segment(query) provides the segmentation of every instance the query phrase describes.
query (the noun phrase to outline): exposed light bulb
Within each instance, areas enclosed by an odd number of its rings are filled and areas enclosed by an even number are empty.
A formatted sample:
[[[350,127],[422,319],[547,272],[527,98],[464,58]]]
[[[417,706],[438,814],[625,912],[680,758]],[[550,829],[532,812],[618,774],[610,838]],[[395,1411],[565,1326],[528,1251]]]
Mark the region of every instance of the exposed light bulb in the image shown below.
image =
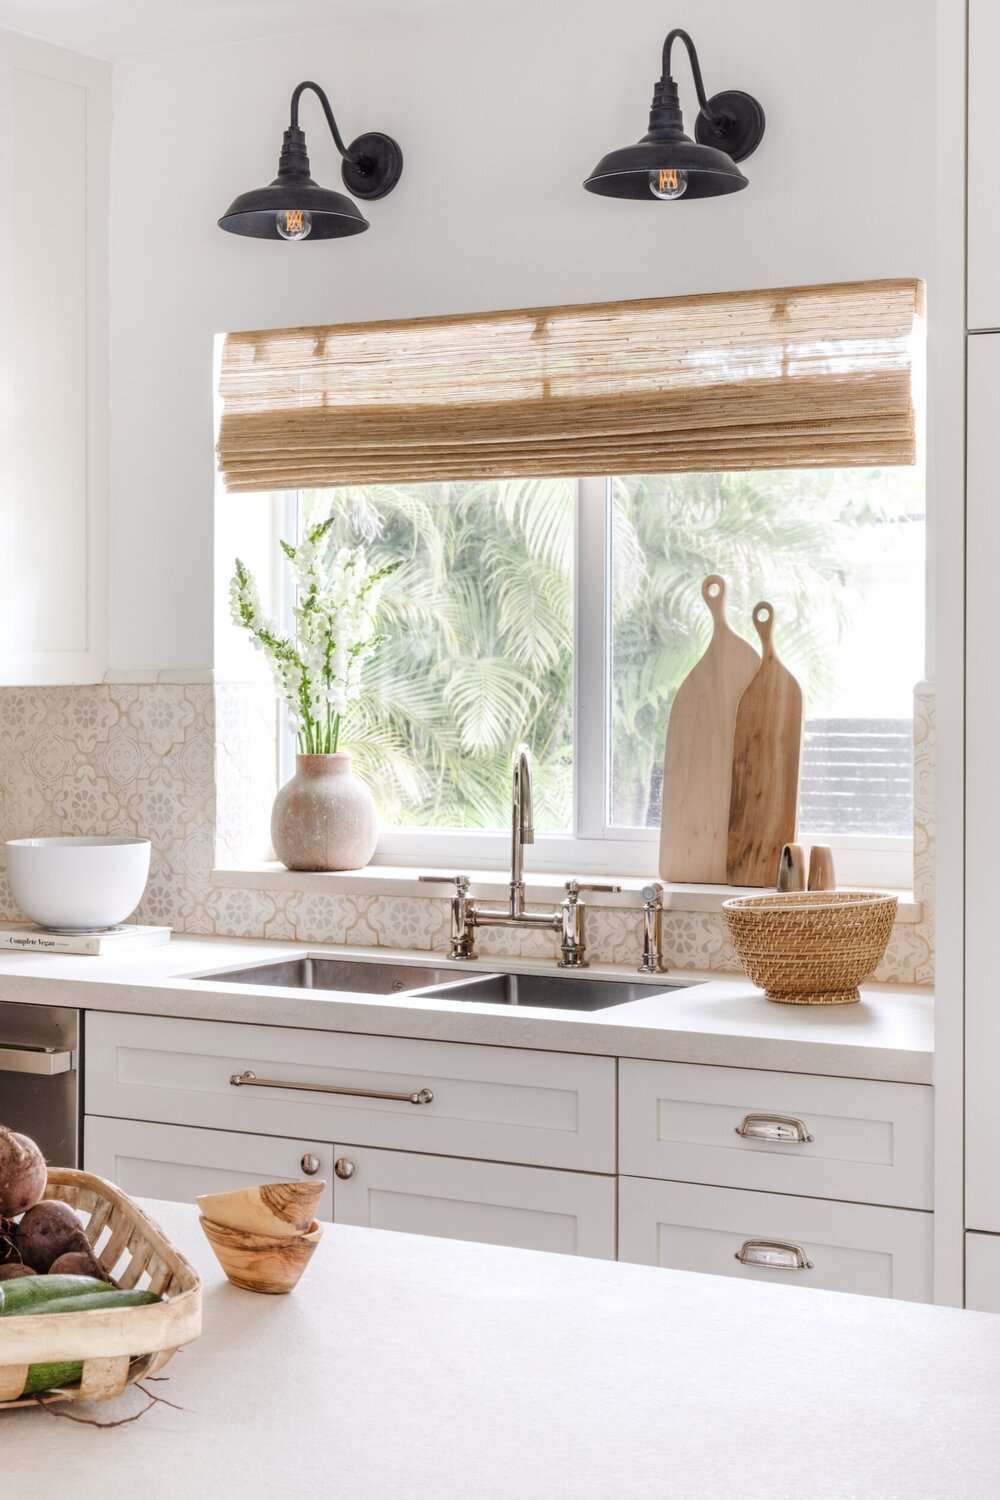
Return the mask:
[[[682,197],[688,188],[688,173],[683,170],[665,168],[649,172],[649,188],[653,196],[661,200],[670,201]]]
[[[306,210],[289,208],[277,212],[275,218],[277,232],[281,238],[291,241],[302,241],[310,235],[312,227],[312,214]]]

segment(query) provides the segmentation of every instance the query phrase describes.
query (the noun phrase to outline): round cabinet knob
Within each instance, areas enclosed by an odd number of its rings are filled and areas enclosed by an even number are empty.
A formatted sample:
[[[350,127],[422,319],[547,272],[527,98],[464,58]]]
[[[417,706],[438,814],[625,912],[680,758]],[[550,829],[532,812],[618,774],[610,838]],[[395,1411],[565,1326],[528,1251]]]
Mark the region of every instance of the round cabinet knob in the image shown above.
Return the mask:
[[[341,1157],[336,1160],[334,1170],[338,1178],[342,1180],[348,1180],[354,1175],[356,1170],[355,1163],[346,1157]]]
[[[302,1156],[300,1164],[302,1172],[307,1175],[314,1175],[319,1172],[321,1165],[320,1159],[311,1153],[306,1153]]]

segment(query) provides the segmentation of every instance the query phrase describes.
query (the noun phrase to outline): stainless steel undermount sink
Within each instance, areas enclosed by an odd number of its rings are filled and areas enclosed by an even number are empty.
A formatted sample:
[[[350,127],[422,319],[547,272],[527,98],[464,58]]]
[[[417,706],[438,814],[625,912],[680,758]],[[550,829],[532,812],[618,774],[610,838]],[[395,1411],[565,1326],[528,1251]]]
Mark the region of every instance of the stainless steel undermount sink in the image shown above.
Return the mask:
[[[652,986],[638,982],[600,978],[516,973],[491,973],[464,979],[439,992],[443,998],[486,1004],[566,1009],[578,1011],[598,1011],[684,986],[673,983]]]
[[[294,989],[323,989],[384,995],[407,992],[418,988],[423,989],[458,977],[452,971],[416,965],[391,964],[306,955],[300,958],[258,964],[197,977],[236,983],[277,986]]]
[[[522,1006],[579,1011],[598,1011],[688,986],[676,981],[646,982],[579,976],[485,972],[463,973],[455,969],[369,960],[338,959],[319,955],[306,955],[300,958],[256,964],[194,977],[203,981],[275,986],[292,990],[312,989],[383,995],[395,994],[503,1006]]]

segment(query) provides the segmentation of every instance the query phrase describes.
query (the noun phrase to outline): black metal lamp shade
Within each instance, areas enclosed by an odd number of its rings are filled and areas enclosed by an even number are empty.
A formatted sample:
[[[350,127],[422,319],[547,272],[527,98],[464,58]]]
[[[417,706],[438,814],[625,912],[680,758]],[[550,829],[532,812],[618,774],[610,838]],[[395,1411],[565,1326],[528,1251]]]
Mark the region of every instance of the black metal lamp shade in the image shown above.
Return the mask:
[[[685,32],[674,29],[663,44],[663,75],[655,86],[647,134],[637,143],[606,154],[583,184],[588,191],[604,196],[650,202],[705,198],[736,192],[748,186],[748,180],[736,164],[754,152],[766,127],[763,110],[754,97],[734,89],[706,99],[695,47]],[[700,107],[693,140],[684,131],[676,82],[670,75],[670,51],[675,38],[684,41],[690,56]]]
[[[218,222],[222,230],[249,237],[289,241],[324,240],[362,233],[370,226],[350,196],[321,186],[312,179],[303,131],[298,126],[298,103],[303,90],[311,89],[320,99],[337,148],[343,158],[342,175],[346,186],[358,197],[373,199],[385,196],[398,182],[402,169],[402,150],[392,138],[379,132],[366,133],[345,147],[326,95],[318,85],[307,81],[298,85],[292,96],[290,126],[285,130],[277,177],[268,185],[239,195]]]
[[[239,195],[218,222],[221,228],[235,234],[274,240],[290,239],[308,224],[310,233],[300,237],[319,240],[340,237],[364,232],[370,225],[351,198],[335,191],[322,188],[308,176],[300,178],[278,176],[270,185]],[[278,231],[279,220],[289,227],[284,235]]]

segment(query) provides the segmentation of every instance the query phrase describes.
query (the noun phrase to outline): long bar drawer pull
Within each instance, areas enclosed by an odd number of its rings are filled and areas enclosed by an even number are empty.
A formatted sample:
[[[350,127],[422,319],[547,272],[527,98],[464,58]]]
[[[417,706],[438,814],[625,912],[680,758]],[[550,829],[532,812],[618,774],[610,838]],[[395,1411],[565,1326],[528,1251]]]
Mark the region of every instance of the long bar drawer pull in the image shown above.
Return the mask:
[[[757,1266],[770,1269],[795,1271],[799,1270],[812,1269],[813,1265],[802,1248],[794,1243],[776,1240],[746,1240],[735,1255],[735,1259],[744,1265]]]
[[[259,1077],[250,1069],[230,1076],[230,1084],[235,1087],[250,1086],[261,1088],[270,1088],[377,1099],[421,1105],[432,1103],[434,1096],[433,1091],[426,1087],[412,1093],[370,1090],[318,1084],[311,1085],[300,1082],[279,1080]]]
[[[751,1113],[745,1115],[740,1125],[735,1128],[735,1133],[745,1138],[775,1143],[800,1144],[813,1142],[815,1138],[801,1120],[790,1116]]]
[[[14,1048],[0,1046],[0,1072],[6,1072],[50,1076],[72,1071],[74,1066],[74,1054],[72,1049],[65,1049],[29,1046]]]

